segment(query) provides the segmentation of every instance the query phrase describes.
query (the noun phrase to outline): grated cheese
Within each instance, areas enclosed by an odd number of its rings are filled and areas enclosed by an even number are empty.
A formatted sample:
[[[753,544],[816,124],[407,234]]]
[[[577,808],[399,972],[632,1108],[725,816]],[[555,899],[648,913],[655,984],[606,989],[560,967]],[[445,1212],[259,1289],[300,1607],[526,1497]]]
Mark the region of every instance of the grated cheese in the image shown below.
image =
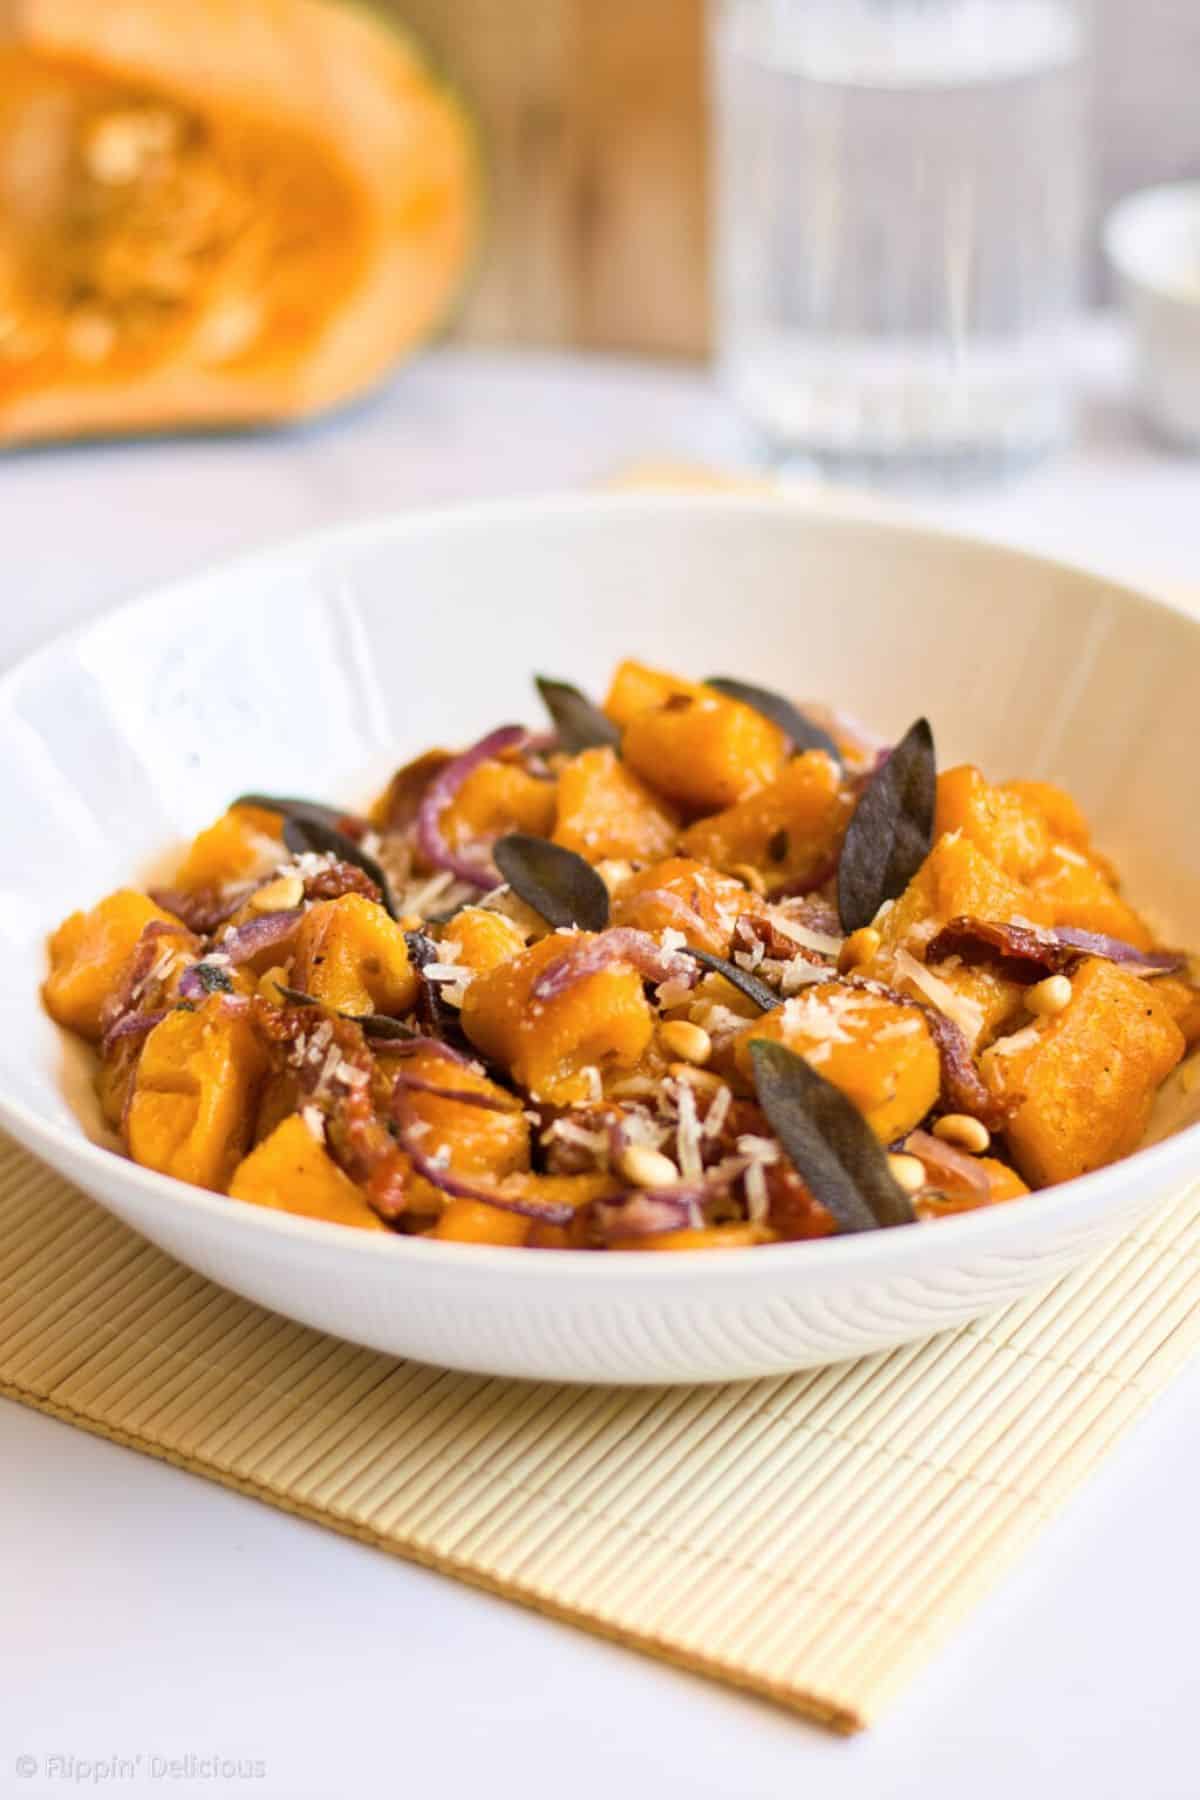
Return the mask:
[[[894,964],[897,974],[910,981],[945,1016],[958,1025],[972,1046],[976,1043],[983,1029],[984,1015],[982,1007],[968,997],[959,993],[904,950],[899,948],[895,953]]]
[[[1031,1024],[1007,1036],[999,1038],[993,1043],[988,1052],[988,1057],[1006,1057],[1034,1047],[1041,1041],[1041,1033],[1037,1024]]]
[[[829,981],[835,978],[836,970],[810,962],[802,957],[798,957],[783,966],[781,977],[781,990],[785,998],[793,996],[804,987]]]
[[[686,1083],[676,1084],[675,1095],[678,1112],[678,1121],[676,1133],[677,1161],[684,1181],[699,1180],[703,1173],[700,1132],[694,1093]]]
[[[732,1102],[732,1091],[727,1087],[722,1085],[717,1091],[708,1109],[702,1128],[702,1137],[713,1138],[718,1136],[727,1118]]]

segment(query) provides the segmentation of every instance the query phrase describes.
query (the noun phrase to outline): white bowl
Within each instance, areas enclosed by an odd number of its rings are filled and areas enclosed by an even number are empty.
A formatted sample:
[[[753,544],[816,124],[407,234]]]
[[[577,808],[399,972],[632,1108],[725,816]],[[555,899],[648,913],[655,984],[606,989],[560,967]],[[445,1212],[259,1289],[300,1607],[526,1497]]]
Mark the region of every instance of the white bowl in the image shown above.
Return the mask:
[[[1104,230],[1105,251],[1118,279],[1120,296],[1134,328],[1140,401],[1151,424],[1177,448],[1200,451],[1200,182],[1171,184],[1138,192],[1123,200],[1110,214]]]
[[[431,742],[464,740],[503,720],[535,717],[530,670],[563,674],[595,692],[623,653],[691,673],[736,672],[799,695],[828,697],[888,734],[929,712],[945,763],[971,757],[992,771],[1064,780],[1095,817],[1099,837],[1175,936],[1186,941],[1200,916],[1200,846],[1194,826],[1191,773],[1200,761],[1200,626],[1163,606],[1085,574],[1004,550],[892,524],[814,515],[775,500],[635,497],[508,505],[389,520],[322,534],[170,587],[37,654],[0,681],[0,791],[9,796],[0,889],[0,1121],[22,1142],[156,1244],[228,1287],[309,1324],[380,1349],[454,1367],[557,1380],[663,1383],[759,1376],[857,1355],[952,1326],[1044,1285],[1096,1252],[1200,1170],[1200,1130],[1188,1128],[1120,1165],[1020,1203],[932,1224],[808,1244],[677,1256],[530,1252],[377,1236],[252,1208],[144,1171],[88,1139],[83,1055],[41,1013],[44,933],[68,911],[127,881],[247,788],[364,799],[399,760]]]

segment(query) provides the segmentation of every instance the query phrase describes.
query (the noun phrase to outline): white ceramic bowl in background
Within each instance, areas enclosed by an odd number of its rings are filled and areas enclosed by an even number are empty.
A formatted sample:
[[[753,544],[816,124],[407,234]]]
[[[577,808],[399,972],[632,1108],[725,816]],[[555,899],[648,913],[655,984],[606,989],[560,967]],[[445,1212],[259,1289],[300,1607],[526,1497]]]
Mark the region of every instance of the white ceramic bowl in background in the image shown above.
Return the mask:
[[[810,1244],[676,1256],[529,1252],[376,1236],[245,1206],[147,1172],[90,1142],[80,1120],[82,1054],[41,1013],[44,933],[69,910],[130,879],[247,788],[363,800],[398,762],[431,742],[466,741],[500,721],[537,717],[529,671],[561,674],[596,692],[627,653],[695,675],[724,669],[801,696],[828,697],[888,734],[928,711],[944,763],[970,757],[998,776],[1016,773],[1065,781],[1094,816],[1100,839],[1179,940],[1200,937],[1200,859],[1191,774],[1200,763],[1200,625],[1089,575],[1004,550],[892,524],[816,515],[774,500],[634,497],[515,504],[392,520],[326,533],[170,587],[39,653],[0,681],[0,766],[5,854],[0,880],[0,1123],[137,1230],[204,1274],[280,1312],[370,1346],[451,1366],[536,1378],[629,1382],[703,1381],[768,1374],[859,1354],[936,1331],[997,1307],[1071,1269],[1200,1171],[1200,1130],[1189,1128],[1123,1164],[1028,1201],[934,1224]]]
[[[1165,185],[1135,193],[1118,204],[1105,223],[1104,243],[1135,338],[1136,368],[1141,406],[1152,425],[1177,447],[1200,452],[1200,182]]]

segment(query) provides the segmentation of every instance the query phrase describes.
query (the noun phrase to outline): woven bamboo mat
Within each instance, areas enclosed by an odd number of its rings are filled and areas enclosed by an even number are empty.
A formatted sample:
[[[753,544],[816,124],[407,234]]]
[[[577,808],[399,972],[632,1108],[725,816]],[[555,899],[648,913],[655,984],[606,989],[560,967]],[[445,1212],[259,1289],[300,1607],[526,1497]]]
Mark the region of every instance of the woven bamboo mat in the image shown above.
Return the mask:
[[[921,1345],[790,1378],[704,1389],[619,1390],[523,1384],[443,1372],[348,1346],[242,1301],[171,1261],[19,1150],[0,1139],[0,1393],[283,1508],[649,1653],[772,1698],[842,1731],[864,1726],[1113,1445],[1200,1340],[1200,1188],[1164,1207],[1138,1235],[1039,1299]]]

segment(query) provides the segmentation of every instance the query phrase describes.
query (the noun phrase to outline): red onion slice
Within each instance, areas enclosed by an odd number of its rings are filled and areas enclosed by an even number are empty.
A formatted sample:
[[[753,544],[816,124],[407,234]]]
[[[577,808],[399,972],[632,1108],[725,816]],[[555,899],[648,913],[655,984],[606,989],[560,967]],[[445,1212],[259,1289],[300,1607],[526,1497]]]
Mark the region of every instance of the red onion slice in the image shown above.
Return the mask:
[[[425,1035],[414,1035],[389,1046],[389,1054],[406,1055],[424,1052],[440,1057],[461,1067],[480,1071],[480,1065],[476,1063],[466,1054],[437,1038]]]
[[[305,915],[301,907],[260,916],[226,932],[212,953],[227,958],[229,966],[238,967],[263,950],[281,945],[294,935]],[[209,991],[199,970],[206,960],[202,957],[181,978],[178,990],[180,995],[187,998],[202,998]],[[209,963],[208,967],[222,967],[226,965]]]
[[[504,726],[489,734],[465,752],[449,761],[433,778],[426,789],[416,812],[416,841],[421,854],[430,867],[451,871],[458,879],[483,889],[495,887],[501,879],[493,863],[487,857],[475,859],[457,854],[447,843],[441,829],[441,817],[470,774],[483,763],[528,743],[530,735],[523,726]]]
[[[703,1183],[684,1187],[656,1190],[632,1190],[609,1199],[593,1201],[591,1209],[592,1220],[603,1238],[613,1238],[657,1235],[691,1227],[696,1223],[696,1211],[711,1194]]]
[[[967,1192],[977,1196],[982,1203],[991,1199],[991,1184],[988,1171],[972,1156],[922,1130],[915,1130],[904,1140],[904,1150],[921,1161],[931,1179],[931,1185],[937,1186],[939,1178],[948,1180],[956,1193]]]
[[[118,1042],[133,1037],[144,1037],[169,1015],[169,1009],[157,1009],[143,1013],[128,1012],[121,1016],[105,1035],[101,1043],[100,1052],[102,1057],[107,1057]]]
[[[1103,934],[1097,934],[1071,927],[1056,927],[1052,935],[1057,941],[1085,955],[1092,955],[1151,974],[1174,973],[1186,966],[1186,958],[1182,953],[1167,951],[1144,951],[1122,940]]]
[[[680,952],[664,950],[649,933],[626,927],[615,927],[594,936],[577,940],[544,966],[530,990],[531,1000],[540,1002],[556,998],[580,980],[618,963],[628,963],[649,981],[681,980],[694,987],[703,972],[692,958]]]
[[[495,1095],[477,1091],[442,1087],[434,1082],[418,1077],[408,1075],[402,1071],[396,1075],[396,1081],[408,1091],[428,1094],[443,1100],[501,1114],[511,1114],[521,1111],[521,1102],[514,1096],[505,1094]]]
[[[545,1223],[565,1225],[574,1218],[574,1209],[565,1203],[543,1202],[498,1194],[493,1190],[459,1176],[421,1152],[411,1127],[415,1124],[407,1096],[399,1083],[393,1096],[393,1113],[400,1147],[408,1158],[415,1172],[436,1189],[453,1197],[477,1200],[497,1208]]]
[[[158,958],[161,938],[175,936],[192,937],[187,927],[172,921],[152,920],[145,926],[131,955],[127,961],[117,987],[104,1004],[101,1015],[102,1038],[101,1055],[106,1054],[108,1042],[116,1028],[129,1015],[135,1015],[145,986]]]

